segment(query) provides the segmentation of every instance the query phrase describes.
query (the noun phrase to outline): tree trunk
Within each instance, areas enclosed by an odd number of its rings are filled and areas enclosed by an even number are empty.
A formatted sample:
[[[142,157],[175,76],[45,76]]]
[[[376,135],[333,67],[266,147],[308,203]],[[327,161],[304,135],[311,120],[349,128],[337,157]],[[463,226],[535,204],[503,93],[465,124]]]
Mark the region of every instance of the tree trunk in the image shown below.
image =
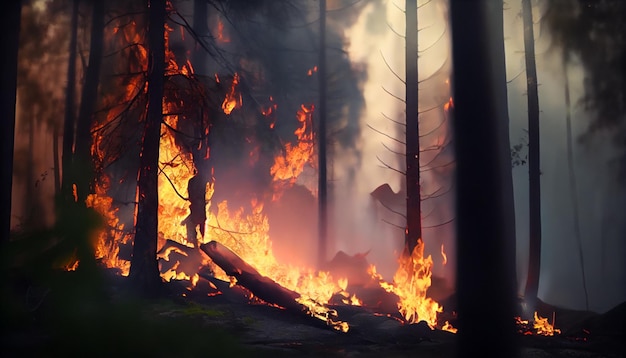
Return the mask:
[[[524,39],[527,85],[528,113],[529,151],[529,246],[528,273],[524,295],[531,312],[534,311],[537,299],[540,272],[541,250],[541,210],[540,177],[539,109],[535,55],[532,11],[530,0],[522,0],[522,12],[524,31]]]
[[[0,201],[2,205],[2,222],[0,226],[2,231],[1,244],[8,242],[10,234],[10,227],[12,192],[13,166],[16,101],[17,69],[21,11],[21,1],[14,0],[4,4],[0,26],[0,39],[6,52],[1,56],[2,60],[0,64],[0,83],[2,87],[0,102],[0,117],[2,141],[1,147],[2,151],[2,174]]]
[[[138,205],[136,223],[136,230],[131,263],[130,276],[136,288],[143,294],[150,295],[158,292],[162,282],[159,274],[156,256],[158,231],[158,164],[160,137],[162,118],[162,103],[164,87],[165,52],[164,30],[166,14],[166,0],[149,0],[149,20],[148,39],[149,53],[148,76],[148,105],[145,123],[138,178]]]
[[[54,124],[52,136],[53,141],[52,142],[53,163],[54,183],[54,192],[55,198],[60,194],[61,186],[61,181],[59,153],[59,137],[60,135],[58,125]]]
[[[91,133],[91,128],[93,121],[93,116],[97,103],[98,89],[101,66],[103,55],[104,15],[104,1],[93,1],[92,25],[90,43],[90,48],[89,63],[86,71],[85,82],[83,86],[76,130],[75,156],[73,160],[72,171],[73,180],[77,187],[77,192],[78,202],[83,203],[89,194],[93,192],[94,169],[91,154],[91,146],[92,142]]]
[[[65,106],[65,114],[63,128],[62,170],[62,179],[61,190],[64,201],[73,201],[73,197],[72,186],[73,182],[71,172],[74,144],[74,138],[76,122],[75,101],[76,103],[76,68],[77,46],[77,34],[78,20],[79,0],[73,0],[72,15],[71,22],[69,52]]]
[[[493,80],[497,89],[494,95],[494,104],[497,108],[498,123],[500,130],[499,134],[500,148],[505,148],[499,153],[501,162],[500,165],[503,189],[502,198],[504,226],[505,234],[504,232],[506,255],[511,259],[505,263],[509,265],[505,270],[511,275],[510,280],[516,297],[519,287],[517,278],[516,257],[516,230],[515,207],[511,158],[510,147],[511,149],[510,138],[507,85],[505,52],[504,41],[504,32],[499,30],[490,34],[493,36],[492,43],[494,47],[494,67]],[[499,10],[494,9],[493,25],[494,29],[503,29],[503,15],[502,2],[497,1],[491,6],[500,6]],[[494,11],[498,11],[497,15]]]
[[[319,81],[319,101],[318,116],[319,120],[318,127],[318,165],[319,169],[318,188],[318,264],[322,267],[326,262],[328,238],[328,231],[327,224],[328,220],[327,201],[327,149],[326,134],[327,100],[326,95],[327,89],[326,66],[326,0],[320,0],[320,29],[319,52],[318,77]]]
[[[417,0],[406,0],[406,26],[405,35],[406,45],[405,56],[406,64],[405,68],[406,72],[406,157],[406,216],[407,224],[405,232],[405,255],[410,256],[418,243],[422,238],[421,217],[420,161],[419,134],[419,118],[418,99],[419,95],[418,82],[418,57]]]
[[[207,19],[208,11],[207,0],[194,0],[193,21],[193,30],[197,36],[201,39],[208,33],[208,24]],[[206,75],[206,71],[207,51],[200,45],[197,43],[193,53],[192,63],[196,72],[202,75]]]
[[[457,248],[458,342],[459,357],[516,357],[514,343],[514,290],[510,262],[514,261],[506,234],[506,215],[503,197],[505,187],[503,173],[510,172],[510,161],[506,166],[502,159],[503,153],[510,154],[510,148],[504,146],[501,137],[505,118],[501,118],[506,101],[500,92],[503,67],[499,64],[504,55],[502,43],[502,1],[486,0],[477,1],[451,0],[450,5],[453,54],[453,96],[455,104],[454,128],[457,190],[456,214]],[[484,320],[485,302],[489,302],[490,320]],[[484,332],[490,332],[490,339],[485,339]]]
[[[570,194],[572,202],[573,218],[574,222],[575,238],[577,243],[582,277],[582,284],[584,292],[586,309],[589,310],[588,292],[587,288],[582,241],[580,226],[578,194],[576,175],[574,168],[573,143],[571,121],[571,109],[570,90],[567,69],[568,62],[564,54],[563,62],[564,82],[566,116],[567,156],[570,187]],[[601,261],[604,269],[605,259],[604,261],[605,239],[604,235],[600,235],[601,245]],[[601,222],[601,228],[604,228],[604,222]],[[602,219],[607,215],[601,215]]]

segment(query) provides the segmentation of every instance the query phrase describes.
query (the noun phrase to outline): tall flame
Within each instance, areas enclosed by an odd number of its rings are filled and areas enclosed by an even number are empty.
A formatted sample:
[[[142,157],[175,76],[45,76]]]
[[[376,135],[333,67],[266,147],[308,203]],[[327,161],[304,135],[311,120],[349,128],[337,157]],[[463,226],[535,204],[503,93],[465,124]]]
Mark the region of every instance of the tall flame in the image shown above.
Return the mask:
[[[376,273],[374,268],[370,268],[370,272],[374,277],[378,278],[381,286],[387,291],[395,293],[400,299],[398,306],[399,311],[407,322],[412,323],[424,321],[433,329],[437,324],[437,314],[443,311],[443,307],[431,298],[426,296],[428,288],[431,286],[431,282],[433,261],[431,256],[424,257],[424,243],[420,238],[417,245],[410,256],[401,256],[398,268],[393,279],[393,283],[388,283],[382,280],[380,276]]]
[[[298,177],[303,171],[306,164],[311,162],[314,151],[314,138],[312,124],[312,117],[314,110],[314,105],[306,106],[303,103],[297,113],[297,119],[300,125],[294,132],[297,139],[297,144],[287,143],[283,154],[276,156],[274,163],[270,170],[272,176],[274,181],[285,181],[294,183]]]

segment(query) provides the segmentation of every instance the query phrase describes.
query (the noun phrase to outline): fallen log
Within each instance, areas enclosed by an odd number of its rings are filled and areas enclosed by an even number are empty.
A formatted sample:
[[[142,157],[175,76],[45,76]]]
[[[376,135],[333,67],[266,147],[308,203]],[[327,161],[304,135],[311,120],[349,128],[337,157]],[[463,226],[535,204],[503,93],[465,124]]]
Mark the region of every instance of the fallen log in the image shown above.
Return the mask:
[[[208,242],[210,243],[200,245],[200,249],[206,253],[211,258],[215,264],[224,270],[226,274],[235,278],[238,284],[246,288],[260,299],[268,303],[277,305],[286,309],[301,312],[306,311],[306,307],[298,303],[296,299],[300,298],[300,294],[290,290],[280,285],[271,279],[262,275],[253,267],[248,264],[233,252],[225,246],[215,241]]]

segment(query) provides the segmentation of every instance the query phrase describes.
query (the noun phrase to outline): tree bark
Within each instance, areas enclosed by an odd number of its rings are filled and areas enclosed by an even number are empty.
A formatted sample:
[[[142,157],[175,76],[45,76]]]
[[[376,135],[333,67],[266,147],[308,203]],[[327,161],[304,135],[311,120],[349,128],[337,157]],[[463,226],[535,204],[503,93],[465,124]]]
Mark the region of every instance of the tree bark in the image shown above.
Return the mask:
[[[65,114],[63,128],[62,170],[62,176],[61,190],[64,201],[73,201],[73,197],[72,186],[73,182],[71,173],[73,156],[76,119],[75,109],[76,95],[76,69],[77,47],[77,36],[79,0],[73,0],[70,35],[69,54],[67,74],[67,82],[65,104]]]
[[[319,169],[318,188],[318,262],[321,268],[326,262],[328,241],[328,234],[327,187],[327,147],[326,136],[327,105],[326,50],[326,0],[320,0],[320,29],[319,52],[318,77],[319,81],[319,100],[318,117],[319,121],[318,126],[318,165]]]
[[[516,235],[516,229],[515,206],[511,158],[510,147],[511,149],[509,123],[507,82],[506,71],[506,65],[504,41],[504,33],[498,29],[504,29],[502,1],[496,1],[491,5],[499,9],[493,9],[494,13],[492,27],[498,30],[491,33],[492,38],[492,46],[494,46],[494,68],[493,79],[497,89],[493,95],[499,121],[498,123],[500,130],[498,137],[500,148],[504,148],[500,151],[500,165],[503,189],[502,200],[503,219],[506,254],[509,259],[506,263],[508,266],[505,271],[511,275],[510,281],[514,290],[514,295],[517,296],[518,288],[516,261],[516,246],[517,242]]]
[[[164,87],[165,49],[164,30],[166,14],[166,0],[149,0],[149,18],[148,41],[149,54],[148,73],[148,105],[145,123],[138,178],[138,204],[136,222],[136,228],[130,272],[130,276],[140,293],[150,295],[158,292],[162,283],[159,273],[156,255],[157,249],[158,225],[158,165],[160,136],[163,110],[162,103]]]
[[[504,121],[502,107],[507,105],[500,92],[503,67],[499,64],[504,55],[502,43],[502,1],[486,0],[475,1],[451,0],[450,6],[453,54],[453,96],[455,104],[454,129],[456,164],[457,200],[456,204],[457,244],[458,344],[458,357],[512,357],[517,356],[514,341],[514,290],[510,262],[514,262],[506,235],[506,215],[504,203],[506,173],[510,172],[510,162],[505,165],[503,153],[510,154],[510,148],[505,146],[501,138]],[[490,320],[484,320],[485,302],[489,302]],[[490,332],[490,339],[485,339],[484,332]]]
[[[10,227],[12,192],[14,142],[16,107],[17,66],[21,17],[21,1],[13,0],[4,4],[0,24],[0,38],[5,50],[0,67],[0,82],[2,89],[0,100],[1,129],[2,141],[1,147],[2,151],[2,175],[0,201],[2,205],[2,222],[0,226],[2,231],[2,236],[0,244],[6,243],[10,236]]]
[[[418,57],[417,0],[406,0],[406,25],[405,36],[406,44],[405,57],[406,63],[405,67],[406,75],[405,79],[406,85],[406,156],[406,216],[407,224],[405,232],[405,255],[410,256],[422,237],[421,214],[420,156],[419,129],[419,120]]]
[[[103,55],[104,25],[104,1],[93,1],[92,26],[90,38],[90,50],[89,61],[85,77],[85,82],[82,89],[81,102],[79,108],[78,121],[76,127],[76,136],[75,149],[71,174],[77,187],[77,192],[78,202],[84,202],[88,195],[93,192],[94,169],[91,154],[91,146],[92,142],[91,131],[93,120],[93,116],[97,103],[98,90],[100,73]]]
[[[524,296],[527,303],[530,307],[530,312],[534,311],[537,299],[540,272],[541,252],[541,210],[540,179],[539,104],[538,99],[537,76],[535,58],[533,22],[530,0],[522,0],[522,12],[524,32],[525,61],[526,67],[528,112],[529,152],[529,247],[528,272]]]

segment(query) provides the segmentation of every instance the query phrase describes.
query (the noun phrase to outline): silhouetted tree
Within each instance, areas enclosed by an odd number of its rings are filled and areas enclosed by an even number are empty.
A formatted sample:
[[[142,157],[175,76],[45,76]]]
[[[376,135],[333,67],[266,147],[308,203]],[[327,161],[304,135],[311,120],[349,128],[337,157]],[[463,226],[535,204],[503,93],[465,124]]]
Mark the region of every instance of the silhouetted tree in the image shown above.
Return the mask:
[[[527,87],[528,115],[529,155],[528,159],[529,169],[529,240],[528,273],[524,295],[525,299],[530,306],[530,310],[534,311],[537,298],[540,274],[541,252],[541,210],[540,177],[539,105],[535,56],[533,23],[532,10],[530,0],[522,0],[522,11]]]
[[[1,243],[8,241],[10,233],[13,165],[15,122],[16,96],[18,48],[21,19],[21,0],[11,0],[4,4],[0,24],[0,39],[5,49],[0,66],[0,81],[2,88],[0,100],[0,116],[2,139],[1,147],[2,151],[2,175],[0,200],[2,204],[2,222],[0,226],[2,233]]]
[[[417,0],[406,0],[405,56],[406,108],[406,135],[405,139],[406,151],[405,157],[406,163],[406,219],[405,242],[405,254],[410,256],[420,240],[422,240],[420,165],[419,118],[418,100],[419,96],[418,81],[418,43]]]
[[[506,213],[504,203],[506,173],[511,171],[510,161],[505,165],[504,157],[510,158],[510,149],[502,138],[502,127],[506,124],[502,114],[507,105],[505,93],[500,92],[501,80],[505,75],[501,63],[504,57],[502,40],[503,36],[503,1],[486,0],[478,1],[452,0],[450,4],[451,17],[453,58],[453,96],[455,103],[454,130],[456,156],[457,210],[457,251],[458,335],[458,354],[463,357],[515,357],[514,340],[514,289],[511,270],[515,257],[511,257],[512,250],[507,246],[512,244],[506,236]],[[484,320],[485,302],[489,302],[490,320]],[[490,338],[486,340],[483,334],[490,331]]]
[[[143,134],[137,190],[138,194],[138,199],[136,223],[136,230],[131,263],[130,276],[138,290],[145,295],[157,292],[162,282],[160,277],[156,258],[158,231],[158,191],[159,151],[161,127],[163,112],[162,104],[164,87],[165,51],[164,29],[166,16],[166,0],[149,0],[148,48],[149,52],[148,75],[148,105]]]
[[[318,189],[318,213],[319,227],[318,260],[320,267],[325,264],[326,260],[328,235],[327,220],[328,220],[327,201],[327,135],[326,131],[327,123],[327,93],[326,52],[326,0],[320,0],[320,18],[319,57],[318,71],[319,87],[318,129],[317,133],[318,145],[318,164],[319,168]]]
[[[91,129],[93,122],[93,116],[96,109],[98,94],[98,88],[100,81],[100,74],[103,55],[104,37],[104,2],[98,1],[94,1],[92,11],[92,21],[91,28],[89,62],[85,76],[85,81],[83,85],[76,128],[75,141],[75,149],[71,174],[74,176],[73,180],[76,185],[78,201],[83,203],[87,197],[93,190],[92,186],[94,178],[94,170],[93,161],[91,155],[91,146],[92,142]]]
[[[71,176],[76,119],[75,105],[76,99],[76,70],[77,48],[78,16],[80,0],[72,0],[72,8],[69,49],[69,55],[67,73],[67,81],[65,99],[65,114],[63,128],[62,172],[63,175],[61,187],[62,194],[64,201],[69,201],[73,200],[72,186],[73,182]]]

